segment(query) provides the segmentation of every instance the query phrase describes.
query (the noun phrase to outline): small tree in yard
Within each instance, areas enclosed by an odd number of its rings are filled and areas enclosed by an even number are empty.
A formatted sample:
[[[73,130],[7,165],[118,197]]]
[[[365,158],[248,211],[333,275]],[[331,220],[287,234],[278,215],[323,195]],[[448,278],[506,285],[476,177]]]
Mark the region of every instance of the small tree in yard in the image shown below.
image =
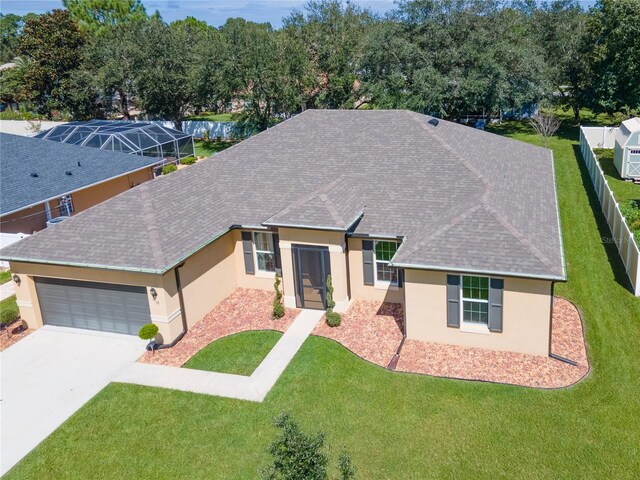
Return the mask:
[[[139,338],[150,341],[154,339],[158,333],[159,329],[158,326],[152,323],[150,323],[142,326],[139,331]],[[154,351],[154,349],[152,346],[151,350]]]
[[[326,281],[327,292],[326,295],[326,314],[325,316],[327,324],[332,327],[338,327],[341,323],[341,315],[333,310],[335,306],[335,302],[333,299],[333,295],[334,289],[332,283],[331,275],[328,275]]]
[[[275,292],[275,296],[273,302],[273,319],[277,319],[281,318],[285,315],[285,311],[282,302],[282,293],[280,289],[281,279],[280,275],[276,273],[275,278],[274,286]]]
[[[562,121],[552,114],[548,113],[540,112],[530,118],[530,123],[535,132],[542,138],[544,147],[547,147],[549,138],[553,136],[559,128]]]
[[[276,438],[268,450],[273,458],[273,463],[267,468],[260,472],[262,479],[267,480],[328,480],[327,468],[328,462],[327,456],[323,451],[325,440],[324,434],[308,435],[301,431],[300,427],[287,413],[283,413],[274,419],[274,425],[281,430],[281,435]],[[343,448],[338,461],[338,468],[341,480],[349,480],[354,478],[355,470],[346,452]]]

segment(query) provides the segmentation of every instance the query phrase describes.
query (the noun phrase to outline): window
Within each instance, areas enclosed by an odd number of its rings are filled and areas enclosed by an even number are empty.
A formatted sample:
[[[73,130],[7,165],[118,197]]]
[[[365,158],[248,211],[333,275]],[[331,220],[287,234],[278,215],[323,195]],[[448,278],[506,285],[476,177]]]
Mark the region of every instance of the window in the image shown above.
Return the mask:
[[[640,149],[631,149],[630,152],[630,154],[635,155],[640,154]]]
[[[259,271],[271,272],[275,272],[276,266],[274,242],[272,233],[264,232],[254,232],[254,242],[257,265]]]
[[[463,322],[488,325],[489,288],[489,278],[476,276],[462,276],[462,318]]]
[[[398,246],[397,242],[391,241],[376,241],[374,250],[376,271],[376,281],[381,282],[388,283],[392,285],[397,285],[398,281],[398,273],[397,269],[389,266],[388,264],[397,251]]]
[[[65,196],[58,198],[58,210],[60,216],[71,216],[74,211],[74,209],[72,200],[71,195],[65,195]]]

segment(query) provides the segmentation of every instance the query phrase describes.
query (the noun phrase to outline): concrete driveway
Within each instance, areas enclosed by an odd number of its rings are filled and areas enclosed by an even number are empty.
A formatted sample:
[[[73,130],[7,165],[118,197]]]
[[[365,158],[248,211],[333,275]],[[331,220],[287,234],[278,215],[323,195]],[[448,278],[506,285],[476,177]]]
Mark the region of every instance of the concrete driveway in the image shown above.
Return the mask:
[[[0,392],[0,475],[4,474],[83,405],[138,358],[143,353],[145,343],[136,337],[49,326],[45,326],[21,340],[0,354],[1,375]]]

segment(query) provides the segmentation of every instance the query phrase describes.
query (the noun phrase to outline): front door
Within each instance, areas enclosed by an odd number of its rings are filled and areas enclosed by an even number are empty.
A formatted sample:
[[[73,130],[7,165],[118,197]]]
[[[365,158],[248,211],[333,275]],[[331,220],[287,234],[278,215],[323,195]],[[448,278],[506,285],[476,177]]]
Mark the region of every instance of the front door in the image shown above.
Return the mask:
[[[326,280],[330,272],[329,251],[327,247],[300,245],[293,245],[292,248],[294,268],[294,274],[296,285],[296,305],[298,308],[321,309],[326,309]]]

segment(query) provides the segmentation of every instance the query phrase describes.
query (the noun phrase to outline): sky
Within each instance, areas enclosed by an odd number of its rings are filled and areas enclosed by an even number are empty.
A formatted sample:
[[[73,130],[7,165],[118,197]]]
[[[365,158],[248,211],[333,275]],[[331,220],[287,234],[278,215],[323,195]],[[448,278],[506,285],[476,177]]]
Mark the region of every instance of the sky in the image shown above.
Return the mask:
[[[288,16],[292,9],[302,9],[308,0],[142,0],[148,13],[158,10],[165,21],[170,22],[190,16],[206,21],[209,25],[218,26],[223,25],[228,17],[241,17],[256,22],[269,22],[275,27],[281,26],[283,17]],[[30,12],[41,13],[57,8],[62,8],[62,0],[0,0],[0,11],[5,14],[12,13],[19,15],[23,15]],[[394,0],[354,0],[354,2],[377,13],[384,13],[394,7]],[[595,0],[579,0],[586,8],[594,4]]]
[[[191,16],[206,21],[209,25],[218,26],[223,25],[228,17],[240,17],[257,22],[269,22],[275,27],[281,26],[283,17],[287,17],[293,8],[302,9],[308,0],[141,0],[149,14],[158,10],[165,21],[169,22]],[[23,15],[30,12],[41,13],[57,8],[62,8],[62,0],[0,0],[0,11],[5,14],[12,13]],[[383,13],[393,8],[394,0],[362,0],[354,2],[375,12]]]

